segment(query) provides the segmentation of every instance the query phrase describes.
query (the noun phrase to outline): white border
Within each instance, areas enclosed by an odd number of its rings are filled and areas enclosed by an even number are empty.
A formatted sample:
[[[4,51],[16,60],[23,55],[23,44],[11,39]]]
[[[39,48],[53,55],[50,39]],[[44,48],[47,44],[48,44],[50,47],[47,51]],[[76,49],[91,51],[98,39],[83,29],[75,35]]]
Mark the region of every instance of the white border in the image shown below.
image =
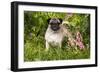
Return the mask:
[[[18,48],[18,68],[30,68],[43,67],[58,66],[62,66],[67,65],[65,66],[78,65],[82,65],[91,64],[95,64],[95,35],[94,37],[95,33],[95,10],[91,9],[87,9],[75,8],[66,8],[54,7],[38,6],[31,6],[23,5],[19,5],[18,8],[18,22],[19,20],[18,25],[18,29],[19,27],[18,32],[18,36],[19,34],[18,39],[19,37],[18,42],[19,40],[18,45],[19,45]],[[41,11],[56,12],[61,12],[76,13],[86,13],[90,14],[91,18],[90,19],[91,26],[90,24],[91,29],[90,29],[91,31],[91,35],[90,33],[91,39],[90,37],[91,42],[90,46],[91,44],[90,59],[73,60],[69,60],[53,61],[48,61],[32,62],[24,62],[24,13],[25,9],[27,11]]]

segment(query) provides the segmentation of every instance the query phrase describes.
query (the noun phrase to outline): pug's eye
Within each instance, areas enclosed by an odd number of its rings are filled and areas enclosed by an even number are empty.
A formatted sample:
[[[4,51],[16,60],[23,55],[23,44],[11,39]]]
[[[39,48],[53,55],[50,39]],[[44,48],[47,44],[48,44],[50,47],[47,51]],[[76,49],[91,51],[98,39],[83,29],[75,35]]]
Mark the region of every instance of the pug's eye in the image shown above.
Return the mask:
[[[61,23],[58,23],[59,26]]]
[[[55,23],[50,23],[51,25],[55,25]]]

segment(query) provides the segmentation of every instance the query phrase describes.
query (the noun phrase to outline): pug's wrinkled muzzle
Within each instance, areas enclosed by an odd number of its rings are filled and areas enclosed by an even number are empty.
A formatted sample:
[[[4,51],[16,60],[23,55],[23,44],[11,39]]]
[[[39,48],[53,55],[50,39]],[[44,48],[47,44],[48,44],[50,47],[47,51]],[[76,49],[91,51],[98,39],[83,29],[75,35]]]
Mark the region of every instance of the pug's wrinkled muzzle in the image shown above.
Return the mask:
[[[58,26],[51,26],[51,29],[54,31],[56,31],[60,29],[60,27]]]

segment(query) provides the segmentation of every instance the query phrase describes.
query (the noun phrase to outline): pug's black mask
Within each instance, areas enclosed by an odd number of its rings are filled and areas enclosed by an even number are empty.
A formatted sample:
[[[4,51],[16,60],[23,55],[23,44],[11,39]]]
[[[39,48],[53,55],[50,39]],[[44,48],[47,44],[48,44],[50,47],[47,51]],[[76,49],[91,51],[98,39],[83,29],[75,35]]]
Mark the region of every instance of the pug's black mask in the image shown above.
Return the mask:
[[[48,19],[48,24],[50,24],[50,28],[54,31],[56,31],[60,29],[60,24],[62,23],[62,19],[60,18],[52,18]]]

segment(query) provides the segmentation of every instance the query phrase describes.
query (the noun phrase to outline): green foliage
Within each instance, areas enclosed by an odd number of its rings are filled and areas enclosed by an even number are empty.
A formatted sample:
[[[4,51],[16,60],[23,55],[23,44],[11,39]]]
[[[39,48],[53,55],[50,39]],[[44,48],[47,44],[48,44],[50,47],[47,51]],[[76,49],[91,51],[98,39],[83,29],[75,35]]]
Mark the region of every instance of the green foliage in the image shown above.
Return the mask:
[[[72,14],[74,15],[67,20],[71,23],[67,26],[69,26],[69,28],[73,34],[74,37],[77,30],[81,32],[83,38],[83,42],[85,46],[85,50],[81,51],[78,47],[74,47],[74,48],[70,46],[69,47],[65,40],[65,42],[63,42],[63,47],[61,48],[50,48],[49,51],[46,52],[45,49],[45,41],[44,37],[46,30],[48,26],[47,19],[50,18],[63,18],[61,19],[65,20],[65,18],[67,14],[68,13],[64,13],[50,12],[38,12],[24,11],[24,60],[27,61],[32,61],[49,60],[57,60],[74,59],[85,59],[90,57],[90,21],[89,23],[90,19],[90,15],[88,14]]]

